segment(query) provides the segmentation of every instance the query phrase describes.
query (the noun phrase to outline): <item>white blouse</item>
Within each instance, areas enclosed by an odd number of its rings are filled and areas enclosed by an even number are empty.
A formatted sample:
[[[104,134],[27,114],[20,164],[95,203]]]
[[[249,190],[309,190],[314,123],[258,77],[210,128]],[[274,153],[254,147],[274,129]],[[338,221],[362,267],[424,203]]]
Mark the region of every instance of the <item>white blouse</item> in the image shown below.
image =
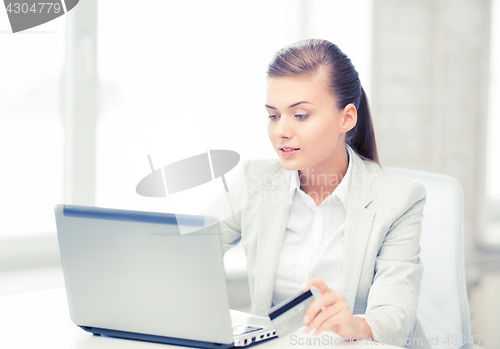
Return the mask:
[[[342,262],[344,246],[344,232],[352,161],[348,155],[348,168],[344,177],[332,193],[318,206],[310,196],[300,189],[300,182],[297,170],[292,173],[291,185],[289,195],[290,210],[280,256],[273,294],[272,307],[300,291],[304,282],[311,278],[321,278],[329,288],[336,292],[342,293]]]

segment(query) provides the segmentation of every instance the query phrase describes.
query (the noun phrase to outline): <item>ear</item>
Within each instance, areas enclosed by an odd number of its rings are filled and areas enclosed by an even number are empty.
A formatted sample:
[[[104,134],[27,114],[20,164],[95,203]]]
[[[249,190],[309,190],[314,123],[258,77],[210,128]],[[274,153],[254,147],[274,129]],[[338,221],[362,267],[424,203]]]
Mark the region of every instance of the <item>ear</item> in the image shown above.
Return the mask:
[[[341,127],[343,132],[347,132],[353,128],[354,128],[357,122],[357,111],[355,105],[351,103],[344,108],[343,113],[343,118]]]

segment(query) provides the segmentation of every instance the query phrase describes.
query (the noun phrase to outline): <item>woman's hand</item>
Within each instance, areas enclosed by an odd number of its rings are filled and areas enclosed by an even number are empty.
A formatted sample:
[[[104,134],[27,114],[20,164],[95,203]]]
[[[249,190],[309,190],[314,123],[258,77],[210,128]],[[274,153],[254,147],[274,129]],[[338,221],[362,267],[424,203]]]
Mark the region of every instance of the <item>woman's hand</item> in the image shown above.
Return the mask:
[[[372,335],[371,328],[363,318],[354,316],[350,312],[348,305],[343,295],[332,291],[320,278],[307,280],[302,290],[306,291],[314,286],[320,291],[321,295],[313,301],[307,310],[303,320],[306,325],[303,332],[307,332],[317,327],[313,335],[317,335],[325,330],[329,330],[337,334],[346,339],[355,339],[359,336],[363,336],[363,339],[371,339]]]

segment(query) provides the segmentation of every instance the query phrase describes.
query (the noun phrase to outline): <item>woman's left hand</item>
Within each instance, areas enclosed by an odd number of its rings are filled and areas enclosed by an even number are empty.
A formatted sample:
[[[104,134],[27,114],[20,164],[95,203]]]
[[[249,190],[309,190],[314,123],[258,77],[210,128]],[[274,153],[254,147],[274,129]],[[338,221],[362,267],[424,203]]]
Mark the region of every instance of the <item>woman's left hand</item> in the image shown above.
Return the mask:
[[[311,303],[307,310],[303,320],[306,325],[303,332],[307,332],[317,327],[313,335],[317,335],[325,330],[329,330],[347,339],[356,339],[359,335],[363,336],[363,339],[372,337],[371,328],[363,318],[353,316],[350,312],[348,305],[343,295],[331,290],[320,278],[307,280],[302,290],[306,291],[314,286],[320,291],[321,295]]]

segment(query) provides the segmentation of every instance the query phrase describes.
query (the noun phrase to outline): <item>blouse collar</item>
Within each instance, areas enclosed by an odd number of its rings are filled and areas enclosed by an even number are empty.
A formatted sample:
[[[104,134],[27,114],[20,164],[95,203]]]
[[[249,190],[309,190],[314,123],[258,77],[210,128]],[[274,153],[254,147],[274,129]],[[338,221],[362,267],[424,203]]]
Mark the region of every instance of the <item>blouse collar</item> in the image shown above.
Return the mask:
[[[330,196],[336,196],[342,203],[345,209],[347,209],[347,205],[349,190],[349,186],[351,178],[352,162],[352,157],[349,151],[349,145],[346,145],[348,158],[348,167],[345,175],[338,186],[334,190]],[[293,202],[293,198],[296,191],[300,190],[300,182],[298,173],[298,169],[293,172],[292,170],[290,187],[288,199],[289,205],[291,206]]]

